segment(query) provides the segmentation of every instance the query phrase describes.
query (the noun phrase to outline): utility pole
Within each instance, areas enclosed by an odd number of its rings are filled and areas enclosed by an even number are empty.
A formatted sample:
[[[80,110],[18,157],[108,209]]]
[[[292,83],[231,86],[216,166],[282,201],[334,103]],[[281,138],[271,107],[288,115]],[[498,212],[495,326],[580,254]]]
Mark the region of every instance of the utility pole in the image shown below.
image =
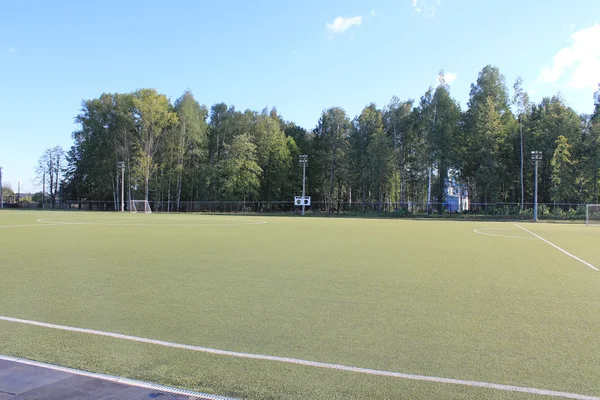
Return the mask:
[[[121,212],[124,212],[124,175],[125,163],[122,161],[121,161],[117,163],[117,165],[121,172]]]
[[[20,199],[20,186],[21,182],[19,179],[18,184],[17,201],[17,207],[19,207]]]
[[[0,165],[0,209],[3,208],[3,199],[2,182],[2,168]]]
[[[306,172],[306,168],[308,164],[308,155],[304,154],[299,156],[299,162],[303,169],[302,191],[302,216],[306,215],[305,214],[305,184]]]
[[[538,223],[538,165],[542,158],[542,151],[531,151],[531,159],[535,166],[535,171],[534,194],[534,212],[533,221]]]

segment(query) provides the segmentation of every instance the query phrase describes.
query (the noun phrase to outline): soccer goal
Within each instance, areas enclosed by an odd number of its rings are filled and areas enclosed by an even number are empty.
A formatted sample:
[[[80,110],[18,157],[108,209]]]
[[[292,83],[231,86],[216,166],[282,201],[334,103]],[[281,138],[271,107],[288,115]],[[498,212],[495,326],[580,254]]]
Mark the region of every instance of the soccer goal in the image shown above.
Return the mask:
[[[586,225],[596,224],[600,224],[600,204],[587,204],[586,207]]]
[[[130,212],[132,213],[143,212],[147,214],[153,213],[152,212],[149,202],[146,200],[131,200],[130,203]]]

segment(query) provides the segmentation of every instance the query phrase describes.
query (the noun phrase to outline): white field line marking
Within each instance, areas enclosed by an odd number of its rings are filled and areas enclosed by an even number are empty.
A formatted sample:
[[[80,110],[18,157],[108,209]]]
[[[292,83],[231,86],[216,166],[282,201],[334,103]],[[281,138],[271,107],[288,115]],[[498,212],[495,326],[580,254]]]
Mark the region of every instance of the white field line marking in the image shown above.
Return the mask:
[[[240,217],[204,216],[187,215],[181,214],[174,215],[154,214],[147,216],[144,214],[130,214],[126,213],[119,216],[114,216],[82,215],[84,214],[76,215],[71,215],[58,217],[41,218],[37,221],[50,222],[68,220],[73,220],[76,222],[79,220],[127,220],[135,221],[144,220],[145,218],[155,220],[157,219],[162,220],[170,220],[174,219],[181,220],[213,220],[211,221],[219,220],[238,221],[236,220],[251,221],[259,220],[256,218],[247,218],[243,219]]]
[[[61,330],[82,333],[121,339],[173,348],[189,350],[212,354],[229,356],[241,358],[274,361],[300,365],[381,376],[393,377],[403,379],[477,387],[513,392],[518,392],[531,394],[582,400],[600,400],[600,397],[542,389],[475,381],[395,372],[356,367],[284,357],[229,351],[163,341],[109,332],[53,324],[4,316],[0,316],[0,320]]]
[[[32,224],[12,225],[0,225],[0,229],[3,228],[13,228],[22,227],[47,226],[52,226],[67,225],[65,224],[42,224],[38,223],[36,224]]]
[[[480,229],[475,229],[474,232],[479,234],[484,235],[499,237],[512,238],[517,239],[532,240],[536,240],[533,238],[518,236],[504,235],[488,233],[482,231],[493,230],[509,230],[505,228],[478,228]]]
[[[36,210],[24,211],[18,211],[10,209],[2,208],[4,209],[0,209],[0,216],[4,217],[10,215],[30,215],[40,212]]]
[[[516,224],[514,225],[527,232],[545,242],[558,250],[571,257],[587,266],[592,269],[596,271],[600,270],[594,266],[586,261],[570,253],[554,244],[538,235]]]
[[[267,224],[267,221],[251,221],[247,220],[236,223],[184,223],[179,224],[169,223],[136,223],[138,222],[131,223],[135,220],[123,220],[111,223],[88,221],[75,221],[71,222],[50,220],[51,219],[39,219],[36,221],[43,225],[51,226],[52,225],[81,225],[104,226],[131,226],[146,227],[150,226],[155,227],[155,226],[170,227],[187,227],[210,226],[237,226],[260,225]],[[106,218],[98,218],[102,220]]]
[[[14,362],[53,370],[72,374],[104,380],[152,390],[158,390],[175,394],[197,397],[204,400],[234,400],[225,397],[181,389],[148,382],[141,381],[123,377],[107,375],[106,374],[96,373],[65,367],[15,357],[3,355],[0,355],[0,360],[10,361]]]

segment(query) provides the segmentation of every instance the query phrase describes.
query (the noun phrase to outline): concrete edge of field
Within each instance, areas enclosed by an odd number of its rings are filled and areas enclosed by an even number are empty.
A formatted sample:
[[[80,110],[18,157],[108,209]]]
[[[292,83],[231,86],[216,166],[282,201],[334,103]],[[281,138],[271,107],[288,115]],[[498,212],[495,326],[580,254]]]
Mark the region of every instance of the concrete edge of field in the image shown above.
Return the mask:
[[[154,383],[137,380],[124,377],[114,376],[100,373],[96,373],[36,361],[0,354],[0,360],[9,361],[36,367],[88,377],[136,387],[160,391],[180,395],[195,397],[202,400],[237,400],[232,398],[204,393],[172,387]]]

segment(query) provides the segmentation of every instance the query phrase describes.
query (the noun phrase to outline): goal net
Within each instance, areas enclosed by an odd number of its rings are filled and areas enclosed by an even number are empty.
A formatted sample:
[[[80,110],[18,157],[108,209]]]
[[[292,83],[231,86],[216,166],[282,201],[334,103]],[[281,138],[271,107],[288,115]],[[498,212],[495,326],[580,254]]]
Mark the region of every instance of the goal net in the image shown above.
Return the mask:
[[[152,212],[149,202],[146,200],[131,200],[130,203],[130,209],[131,213],[143,212],[147,214],[153,213]]]
[[[600,224],[600,204],[587,204],[586,207],[586,225],[595,224]]]

